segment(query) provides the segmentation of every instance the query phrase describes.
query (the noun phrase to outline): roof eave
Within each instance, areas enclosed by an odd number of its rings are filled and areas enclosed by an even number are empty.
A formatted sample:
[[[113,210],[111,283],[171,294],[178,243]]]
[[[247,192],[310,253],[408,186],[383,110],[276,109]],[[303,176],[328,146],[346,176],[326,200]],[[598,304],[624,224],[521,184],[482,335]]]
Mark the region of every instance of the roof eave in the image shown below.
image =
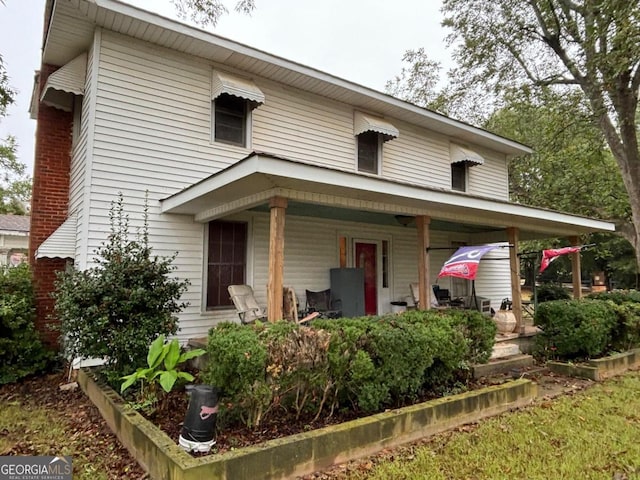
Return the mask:
[[[263,153],[254,153],[239,162],[161,201],[161,212],[195,215],[200,222],[210,220],[203,212],[210,205],[217,205],[216,212],[224,212],[220,205],[225,203],[231,205],[250,198],[261,199],[260,194],[278,190],[286,196],[288,192],[307,192],[310,196],[327,197],[324,201],[331,202],[332,198],[357,200],[372,205],[384,205],[384,212],[428,215],[436,219],[472,224],[480,222],[484,225],[503,228],[515,226],[546,237],[577,235],[592,232],[614,232],[616,227],[611,223],[549,210],[544,210],[489,198],[474,196],[402,182],[383,179],[379,177],[332,169],[290,160]],[[390,211],[388,205],[394,205],[402,210]]]

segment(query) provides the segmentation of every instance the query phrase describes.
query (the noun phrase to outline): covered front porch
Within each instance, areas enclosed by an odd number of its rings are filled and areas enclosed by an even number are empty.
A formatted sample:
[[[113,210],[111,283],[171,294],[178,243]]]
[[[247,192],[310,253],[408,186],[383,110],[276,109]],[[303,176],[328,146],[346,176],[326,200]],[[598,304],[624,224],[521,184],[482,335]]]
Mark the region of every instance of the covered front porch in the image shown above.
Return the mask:
[[[384,313],[389,302],[409,296],[409,283],[418,283],[420,308],[430,308],[432,291],[439,268],[457,244],[503,243],[509,247],[501,250],[505,274],[494,271],[484,280],[486,284],[507,282],[496,295],[510,296],[520,332],[523,328],[518,253],[518,240],[551,237],[568,237],[576,245],[581,234],[597,231],[612,231],[615,226],[606,222],[522,206],[503,201],[382,178],[378,176],[333,169],[254,152],[243,160],[163,200],[162,213],[193,215],[195,221],[202,223],[252,214],[263,219],[264,235],[257,234],[251,252],[255,269],[264,269],[264,283],[256,271],[246,276],[257,285],[266,284],[266,301],[269,321],[275,321],[283,317],[283,286],[293,285],[300,290],[326,287],[330,268],[359,267],[368,247],[373,249],[377,267],[374,283],[377,295],[374,313]],[[580,282],[579,255],[574,255],[574,282]],[[315,255],[315,249],[325,252],[323,256]]]

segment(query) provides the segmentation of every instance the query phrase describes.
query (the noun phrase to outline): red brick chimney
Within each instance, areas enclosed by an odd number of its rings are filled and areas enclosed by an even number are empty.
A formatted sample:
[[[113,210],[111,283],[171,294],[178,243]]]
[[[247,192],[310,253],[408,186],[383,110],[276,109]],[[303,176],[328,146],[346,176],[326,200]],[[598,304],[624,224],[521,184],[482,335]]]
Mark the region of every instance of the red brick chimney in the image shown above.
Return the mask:
[[[73,113],[54,108],[41,103],[38,105],[31,211],[31,222],[29,248],[29,261],[32,267],[36,300],[36,327],[45,343],[52,347],[58,347],[58,332],[51,330],[48,325],[53,320],[51,316],[54,303],[50,295],[54,288],[55,273],[65,268],[67,260],[56,258],[47,258],[35,259],[35,253],[39,246],[66,220],[68,212]],[[49,75],[60,67],[44,64],[39,74],[39,89],[40,95]]]

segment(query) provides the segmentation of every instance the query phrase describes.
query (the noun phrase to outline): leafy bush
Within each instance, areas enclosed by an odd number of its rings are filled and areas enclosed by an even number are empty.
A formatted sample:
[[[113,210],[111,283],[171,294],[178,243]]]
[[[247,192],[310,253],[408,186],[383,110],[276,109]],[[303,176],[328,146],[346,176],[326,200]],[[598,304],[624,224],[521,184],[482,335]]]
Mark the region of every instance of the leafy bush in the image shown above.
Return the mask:
[[[469,364],[486,363],[490,358],[495,343],[495,339],[497,332],[497,325],[491,318],[475,310],[452,310],[446,313],[447,316],[457,328],[461,329],[468,346],[468,353],[465,359]]]
[[[264,327],[257,325],[240,325],[232,323],[223,323],[210,330],[207,349],[209,362],[202,375],[203,382],[218,387],[220,397],[225,400],[221,414],[232,417],[237,415],[245,424],[252,427],[259,425],[265,411],[271,403],[271,391],[266,382],[267,363],[268,355],[266,346],[260,340],[259,333]]]
[[[123,199],[121,193],[111,207],[110,216],[111,232],[106,243],[96,250],[96,266],[83,271],[72,269],[59,274],[54,294],[56,314],[60,321],[64,351],[69,357],[104,358],[106,362],[105,374],[112,385],[119,384],[118,379],[133,369],[145,366],[148,347],[155,338],[162,334],[168,335],[175,334],[177,330],[176,313],[187,305],[178,301],[188,286],[188,282],[168,277],[176,268],[171,264],[176,257],[162,258],[153,255],[148,240],[148,207],[144,206],[144,225],[134,241],[129,239],[128,216],[124,214]]]
[[[0,267],[0,385],[12,382],[46,368],[48,363],[52,358],[52,353],[44,348],[34,327],[35,311],[35,300],[32,282],[31,270],[27,264],[22,264],[16,267]]]
[[[571,299],[571,295],[569,291],[560,285],[547,283],[540,285],[537,289],[537,299],[538,303],[557,300],[567,300]]]
[[[535,314],[535,323],[542,328],[543,332],[536,336],[536,354],[542,357],[552,357],[568,360],[597,357],[607,353],[611,347],[618,321],[618,316],[613,303],[586,299],[584,300],[558,301],[545,302],[537,307]]]
[[[228,420],[238,418],[248,426],[257,427],[271,412],[285,410],[296,415],[313,414],[316,420],[325,410],[329,416],[338,408],[374,412],[389,406],[401,406],[423,395],[446,391],[460,376],[465,377],[469,362],[489,357],[495,336],[495,327],[489,319],[476,312],[460,313],[452,317],[438,312],[413,312],[400,315],[331,320],[316,320],[309,328],[283,322],[272,324],[241,325],[228,323],[221,324],[210,331],[208,347],[209,363],[202,378],[205,382],[217,386],[221,394],[221,415]]]
[[[613,333],[612,350],[625,351],[634,348],[640,347],[640,303],[629,301],[615,305],[615,310],[618,316],[618,322]]]
[[[640,303],[640,292],[636,290],[612,290],[614,291],[592,293],[588,295],[588,298],[599,300],[609,300],[619,305],[627,303]]]
[[[151,343],[147,356],[147,368],[139,368],[133,373],[122,377],[123,382],[120,389],[122,393],[135,384],[139,382],[140,388],[136,396],[136,401],[131,404],[135,407],[142,407],[149,414],[154,413],[160,404],[165,408],[162,401],[165,397],[162,392],[170,393],[179,379],[185,381],[194,381],[194,376],[187,372],[181,371],[179,366],[191,359],[205,354],[205,350],[195,349],[182,352],[178,340],[174,339],[169,342],[165,342],[165,336],[161,335]]]

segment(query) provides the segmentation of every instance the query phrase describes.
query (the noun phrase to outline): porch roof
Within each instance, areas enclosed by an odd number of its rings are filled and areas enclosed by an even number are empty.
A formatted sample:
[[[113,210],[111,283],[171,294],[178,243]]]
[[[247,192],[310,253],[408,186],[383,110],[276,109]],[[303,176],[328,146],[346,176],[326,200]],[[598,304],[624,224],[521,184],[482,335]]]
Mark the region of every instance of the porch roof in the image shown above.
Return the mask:
[[[610,222],[525,206],[508,202],[410,183],[384,179],[377,176],[329,168],[291,160],[261,152],[253,152],[242,160],[161,201],[161,213],[192,214],[197,222],[205,222],[265,204],[273,196],[287,197],[292,202],[353,210],[406,216],[427,215],[438,222],[460,224],[471,227],[475,233],[500,231],[509,227],[519,228],[521,239],[541,238],[555,236],[570,236],[593,232],[614,232],[615,226]]]

